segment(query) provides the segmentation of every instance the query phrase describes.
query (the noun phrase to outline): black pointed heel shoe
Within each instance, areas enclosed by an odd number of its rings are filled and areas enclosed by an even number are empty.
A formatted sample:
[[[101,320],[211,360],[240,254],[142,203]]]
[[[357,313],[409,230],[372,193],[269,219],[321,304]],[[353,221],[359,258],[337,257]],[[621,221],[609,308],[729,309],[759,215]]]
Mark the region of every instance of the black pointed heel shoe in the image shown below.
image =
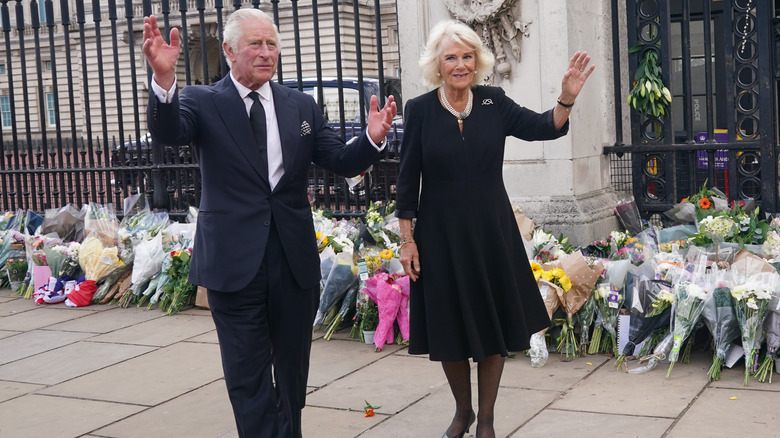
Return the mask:
[[[449,437],[446,433],[441,437],[444,438],[462,438],[466,435],[465,434],[469,432],[471,426],[475,422],[476,418],[474,411],[471,411],[467,424],[464,430],[463,430],[458,434],[452,437]]]

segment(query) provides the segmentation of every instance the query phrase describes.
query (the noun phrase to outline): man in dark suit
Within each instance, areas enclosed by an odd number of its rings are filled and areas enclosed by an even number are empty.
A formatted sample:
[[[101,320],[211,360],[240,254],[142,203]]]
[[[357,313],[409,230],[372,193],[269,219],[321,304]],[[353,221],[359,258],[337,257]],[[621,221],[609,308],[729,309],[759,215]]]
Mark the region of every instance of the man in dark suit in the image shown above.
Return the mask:
[[[211,86],[186,86],[179,95],[174,71],[180,48],[178,30],[171,30],[169,45],[163,39],[154,16],[145,17],[143,50],[154,73],[147,114],[150,133],[165,144],[194,144],[202,177],[202,193],[189,281],[206,287],[219,341],[225,378],[240,437],[301,437],[301,410],[305,405],[312,327],[319,297],[320,268],[314,229],[307,195],[308,169],[312,162],[343,176],[358,175],[381,156],[385,137],[397,112],[392,96],[379,112],[376,96],[372,96],[366,132],[348,146],[326,125],[319,107],[310,96],[272,82],[279,55],[279,34],[270,17],[256,9],[241,9],[230,15],[224,30],[223,52],[232,72]]]

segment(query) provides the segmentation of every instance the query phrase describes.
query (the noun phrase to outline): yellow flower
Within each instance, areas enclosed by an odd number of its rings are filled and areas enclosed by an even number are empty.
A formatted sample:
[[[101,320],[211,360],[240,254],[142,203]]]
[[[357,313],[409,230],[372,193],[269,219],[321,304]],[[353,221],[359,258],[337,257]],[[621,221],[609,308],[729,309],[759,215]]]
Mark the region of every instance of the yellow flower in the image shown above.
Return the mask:
[[[564,275],[563,277],[558,278],[559,283],[560,282],[561,286],[565,292],[567,292],[571,289],[572,285],[571,281],[568,276]]]
[[[323,233],[320,231],[318,231],[315,233],[315,237],[318,242],[322,236]]]
[[[379,257],[384,260],[390,260],[393,256],[393,251],[388,249],[386,249],[381,251]]]
[[[328,243],[328,238],[327,236],[323,238],[322,243],[323,245],[327,245]]]
[[[543,268],[537,263],[532,261],[531,265],[532,271],[536,281],[537,280],[538,280],[543,272],[544,272]]]
[[[550,271],[553,276],[559,278],[565,276],[564,272],[562,269],[558,268],[555,268]]]
[[[542,271],[541,274],[541,278],[547,281],[552,282],[553,278],[553,276],[550,272],[546,271]]]

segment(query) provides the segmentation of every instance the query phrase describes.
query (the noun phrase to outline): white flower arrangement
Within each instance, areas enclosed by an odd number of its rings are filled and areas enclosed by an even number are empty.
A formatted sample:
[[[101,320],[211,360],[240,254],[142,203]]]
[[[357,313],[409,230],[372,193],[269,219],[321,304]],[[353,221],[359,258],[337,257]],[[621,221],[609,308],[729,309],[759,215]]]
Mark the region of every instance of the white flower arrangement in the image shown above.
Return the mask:
[[[736,229],[737,229],[737,225],[731,217],[721,216],[714,217],[712,216],[708,216],[700,221],[699,228],[700,232],[703,232],[713,236],[719,237],[724,239],[733,236]]]
[[[776,230],[771,230],[767,235],[766,240],[763,245],[762,249],[763,253],[771,257],[771,261],[777,260],[780,256],[780,233]]]

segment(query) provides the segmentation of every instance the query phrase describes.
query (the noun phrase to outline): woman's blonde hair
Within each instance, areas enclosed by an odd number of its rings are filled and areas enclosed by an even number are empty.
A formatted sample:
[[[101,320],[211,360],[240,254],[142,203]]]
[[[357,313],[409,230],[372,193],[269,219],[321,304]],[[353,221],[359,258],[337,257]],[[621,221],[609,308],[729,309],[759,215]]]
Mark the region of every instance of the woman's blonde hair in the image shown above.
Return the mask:
[[[465,24],[455,20],[448,20],[437,23],[431,31],[424,51],[419,62],[422,72],[423,80],[432,88],[438,87],[443,83],[443,79],[440,75],[440,69],[439,58],[442,42],[448,39],[469,48],[475,52],[477,74],[473,76],[471,87],[475,86],[482,78],[491,72],[495,61],[492,53],[484,47],[482,41],[475,31]]]

